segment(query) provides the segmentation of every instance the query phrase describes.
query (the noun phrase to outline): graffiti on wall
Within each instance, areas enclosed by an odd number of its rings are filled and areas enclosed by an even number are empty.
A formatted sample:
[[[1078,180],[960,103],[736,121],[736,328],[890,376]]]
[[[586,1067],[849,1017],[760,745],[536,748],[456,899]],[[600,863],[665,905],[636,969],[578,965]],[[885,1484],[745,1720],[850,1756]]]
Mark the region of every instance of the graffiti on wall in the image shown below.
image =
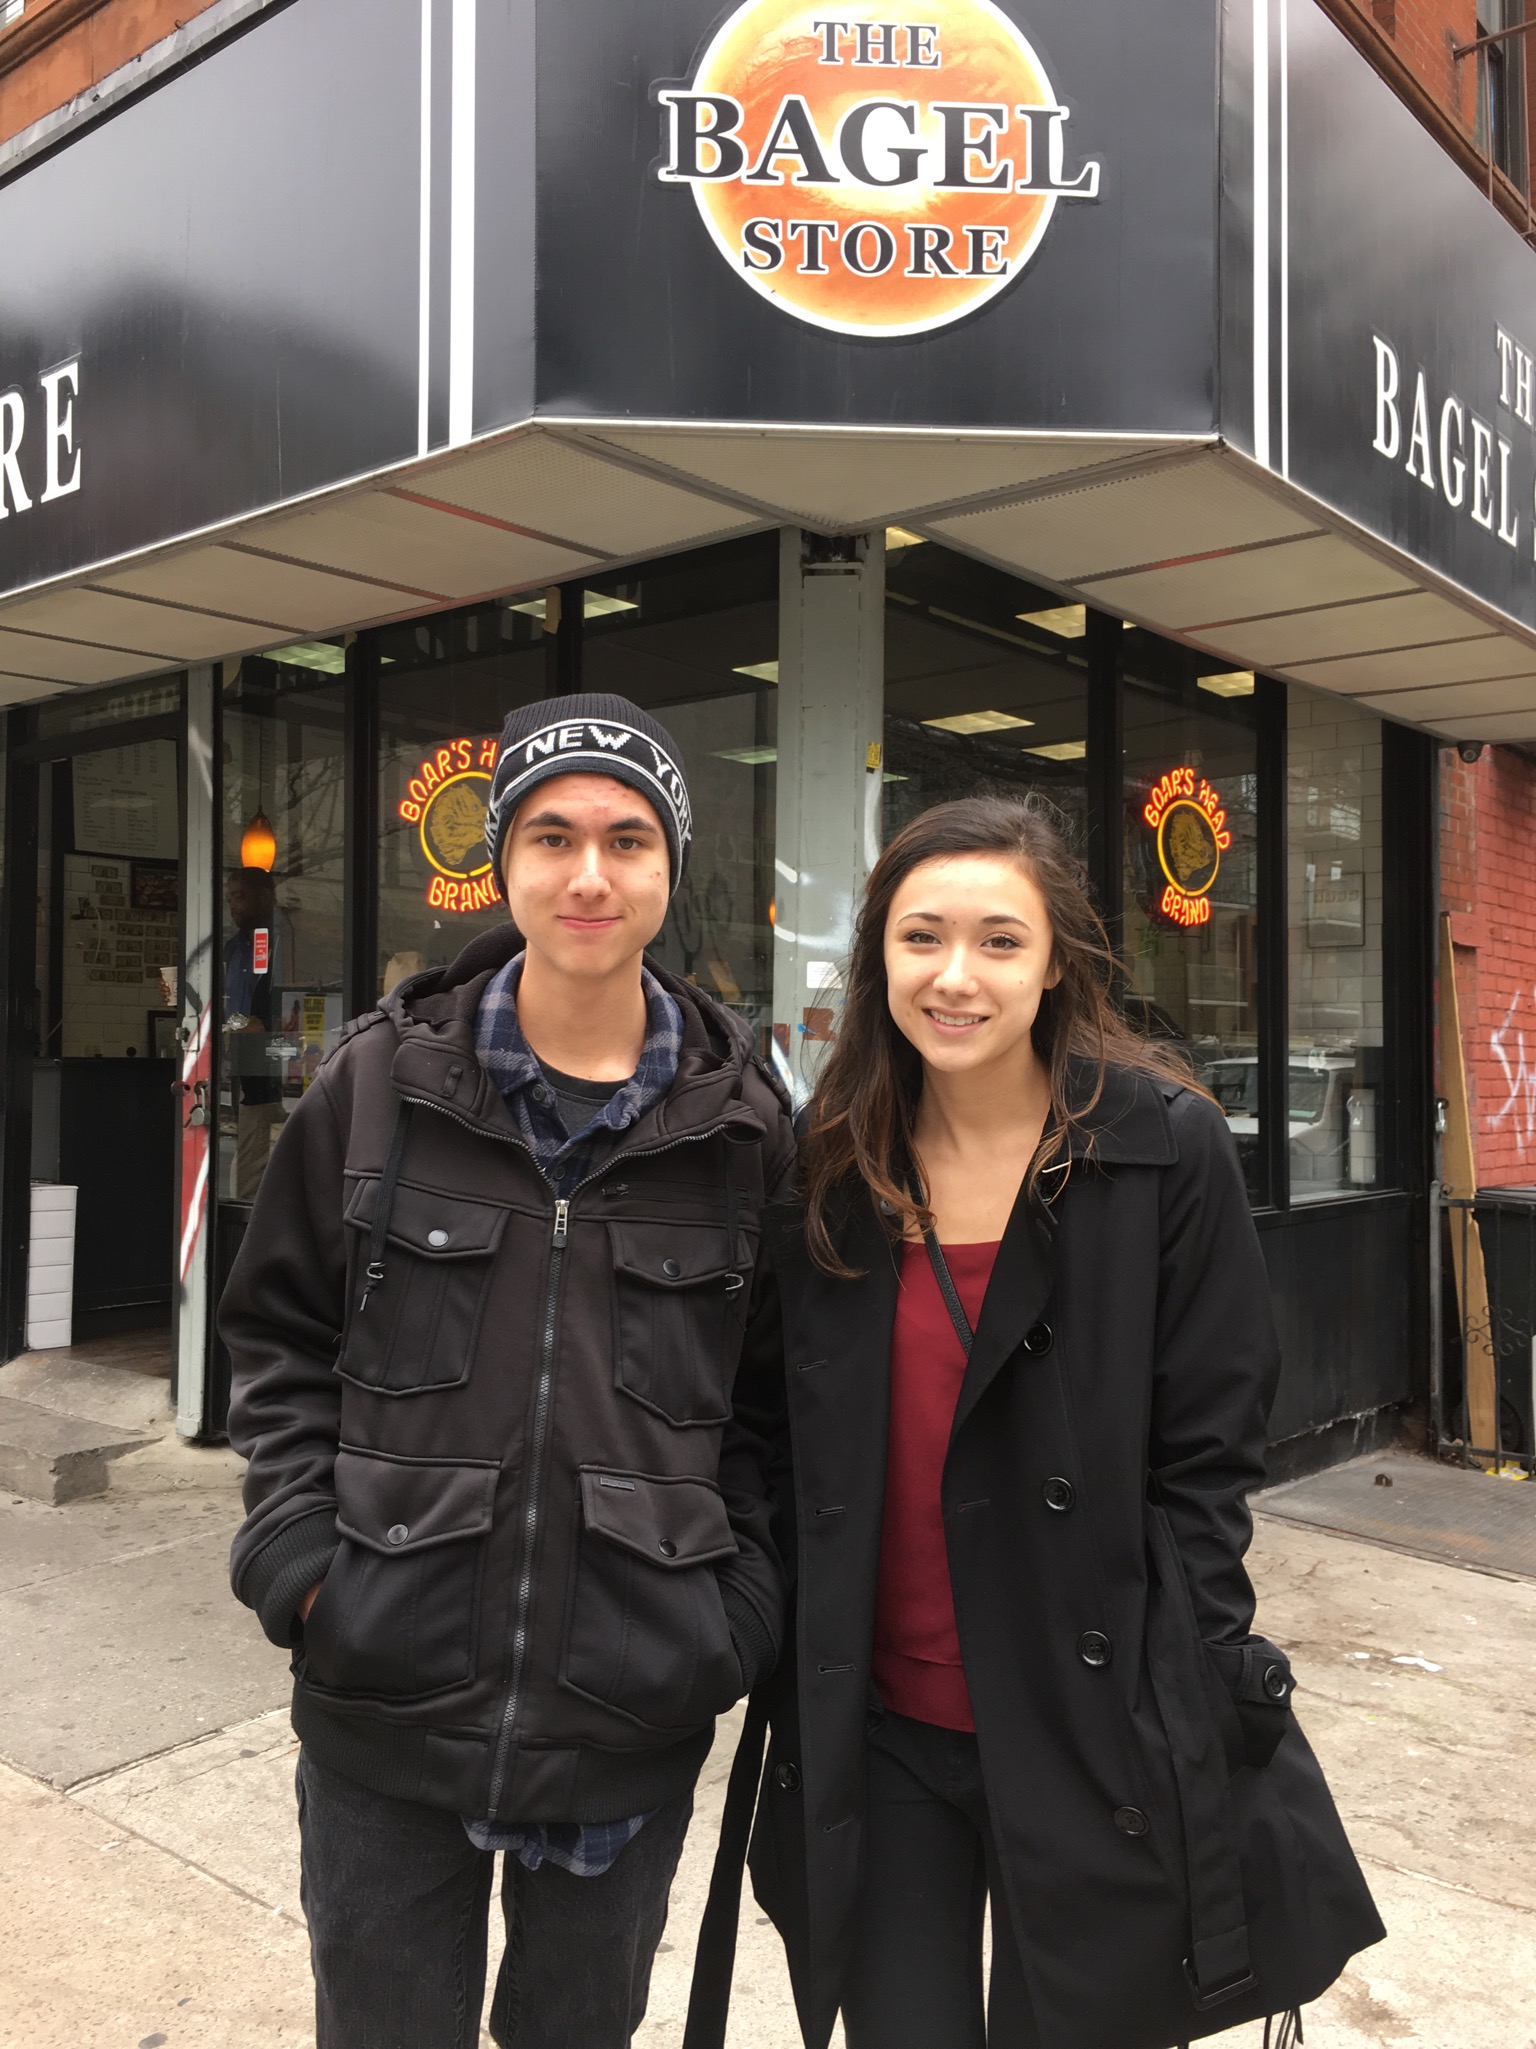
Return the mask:
[[[1528,1056],[1526,1027],[1520,1016],[1522,1004],[1536,1001],[1536,991],[1528,992],[1517,991],[1505,1014],[1502,1024],[1490,1033],[1490,1049],[1502,1073],[1507,1093],[1501,1106],[1489,1115],[1489,1124],[1497,1129],[1507,1125],[1523,1158],[1536,1144],[1536,1070]]]

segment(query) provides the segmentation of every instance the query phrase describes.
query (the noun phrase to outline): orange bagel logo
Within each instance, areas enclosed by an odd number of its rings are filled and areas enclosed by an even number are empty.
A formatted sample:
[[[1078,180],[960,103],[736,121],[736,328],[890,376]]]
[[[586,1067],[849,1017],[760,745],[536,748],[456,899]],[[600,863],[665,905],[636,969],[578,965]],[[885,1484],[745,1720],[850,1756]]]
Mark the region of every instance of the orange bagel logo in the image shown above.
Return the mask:
[[[425,899],[431,907],[452,912],[477,912],[495,908],[498,893],[485,843],[485,821],[498,745],[497,738],[459,738],[448,742],[420,764],[397,807],[399,818],[416,828],[422,853],[431,871]]]
[[[922,334],[960,319],[1005,289],[1034,256],[1060,199],[1097,199],[1100,165],[1089,161],[1069,177],[1065,170],[1067,114],[1030,43],[991,0],[938,0],[897,21],[887,18],[888,1],[744,0],[709,43],[689,88],[659,91],[665,126],[662,182],[689,185],[715,244],[739,276],[788,314],[833,332],[880,337]]]

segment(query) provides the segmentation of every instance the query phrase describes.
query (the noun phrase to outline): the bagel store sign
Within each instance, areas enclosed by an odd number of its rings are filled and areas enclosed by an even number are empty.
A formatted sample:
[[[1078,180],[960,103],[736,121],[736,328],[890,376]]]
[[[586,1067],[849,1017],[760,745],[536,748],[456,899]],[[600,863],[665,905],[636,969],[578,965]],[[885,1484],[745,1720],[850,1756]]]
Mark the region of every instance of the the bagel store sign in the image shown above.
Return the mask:
[[[401,821],[413,828],[428,875],[425,897],[432,909],[455,913],[482,912],[494,907],[499,897],[485,840],[485,824],[498,745],[496,737],[461,737],[448,741],[417,765],[396,808]]]
[[[1007,288],[1036,254],[1059,202],[1097,199],[1101,166],[1090,160],[1069,169],[1068,116],[1040,59],[1019,28],[988,0],[941,0],[893,20],[887,0],[850,0],[824,7],[801,0],[747,0],[716,31],[686,86],[659,84],[654,92],[663,114],[662,183],[690,187],[705,227],[726,262],[750,287],[794,317],[834,333],[874,337],[915,336],[956,322]]]
[[[1222,854],[1231,846],[1232,838],[1219,791],[1193,767],[1181,766],[1166,771],[1149,791],[1141,816],[1153,835],[1157,867],[1164,882],[1155,909],[1165,921],[1184,930],[1209,924],[1212,913],[1211,891],[1220,868]]]

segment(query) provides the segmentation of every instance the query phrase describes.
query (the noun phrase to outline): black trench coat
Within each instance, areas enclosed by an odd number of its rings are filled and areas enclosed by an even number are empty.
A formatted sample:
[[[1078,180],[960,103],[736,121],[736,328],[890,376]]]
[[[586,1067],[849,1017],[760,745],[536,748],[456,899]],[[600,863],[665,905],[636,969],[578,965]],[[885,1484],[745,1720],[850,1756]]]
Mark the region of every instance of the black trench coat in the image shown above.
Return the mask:
[[[1195,1092],[1112,1069],[1090,1133],[1045,1215],[1021,1200],[1010,1218],[978,1324],[944,1469],[942,1503],[960,1639],[1007,1895],[1044,2049],[1163,2049],[1313,2000],[1383,1929],[1317,1764],[1290,1709],[1286,1658],[1251,1631],[1255,1601],[1243,1562],[1252,1527],[1244,1497],[1264,1476],[1265,1421],[1279,1371],[1268,1284],[1234,1147],[1221,1112]],[[795,1220],[778,1231],[792,1453],[797,1590],[795,1648],[774,1683],[771,1732],[750,1856],[755,1893],[785,1939],[806,2044],[824,2049],[834,2022],[860,1876],[871,1646],[886,1457],[889,1352],[897,1293],[895,1254],[864,1192],[849,1204],[840,1242],[864,1279],[837,1282],[811,1265]]]

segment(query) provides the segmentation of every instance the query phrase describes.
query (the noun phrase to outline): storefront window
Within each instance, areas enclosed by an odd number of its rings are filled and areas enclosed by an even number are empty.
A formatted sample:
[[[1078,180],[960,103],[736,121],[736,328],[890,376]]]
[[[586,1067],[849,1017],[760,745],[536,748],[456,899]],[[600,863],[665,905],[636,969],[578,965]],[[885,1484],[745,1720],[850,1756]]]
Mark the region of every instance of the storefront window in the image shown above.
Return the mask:
[[[1225,1112],[1242,1158],[1251,1197],[1264,1200],[1258,1046],[1257,927],[1257,759],[1253,680],[1139,630],[1124,635],[1125,868],[1123,929],[1128,1003],[1154,1033],[1180,1042]]]
[[[254,1199],[282,1121],[305,1090],[343,1022],[343,897],[345,838],[345,759],[341,645],[318,641],[244,660],[226,682],[223,711],[223,768],[221,977],[223,1036],[218,1169],[220,1195],[243,1203]]]
[[[1292,688],[1288,703],[1289,1145],[1291,1201],[1298,1204],[1376,1187],[1382,1178],[1378,1144],[1383,1068],[1381,723],[1339,698]]]
[[[933,804],[968,795],[1039,790],[1059,806],[1069,838],[1081,851],[1084,835],[1087,714],[1087,611],[985,565],[892,528],[887,534],[884,829],[887,837]]]

